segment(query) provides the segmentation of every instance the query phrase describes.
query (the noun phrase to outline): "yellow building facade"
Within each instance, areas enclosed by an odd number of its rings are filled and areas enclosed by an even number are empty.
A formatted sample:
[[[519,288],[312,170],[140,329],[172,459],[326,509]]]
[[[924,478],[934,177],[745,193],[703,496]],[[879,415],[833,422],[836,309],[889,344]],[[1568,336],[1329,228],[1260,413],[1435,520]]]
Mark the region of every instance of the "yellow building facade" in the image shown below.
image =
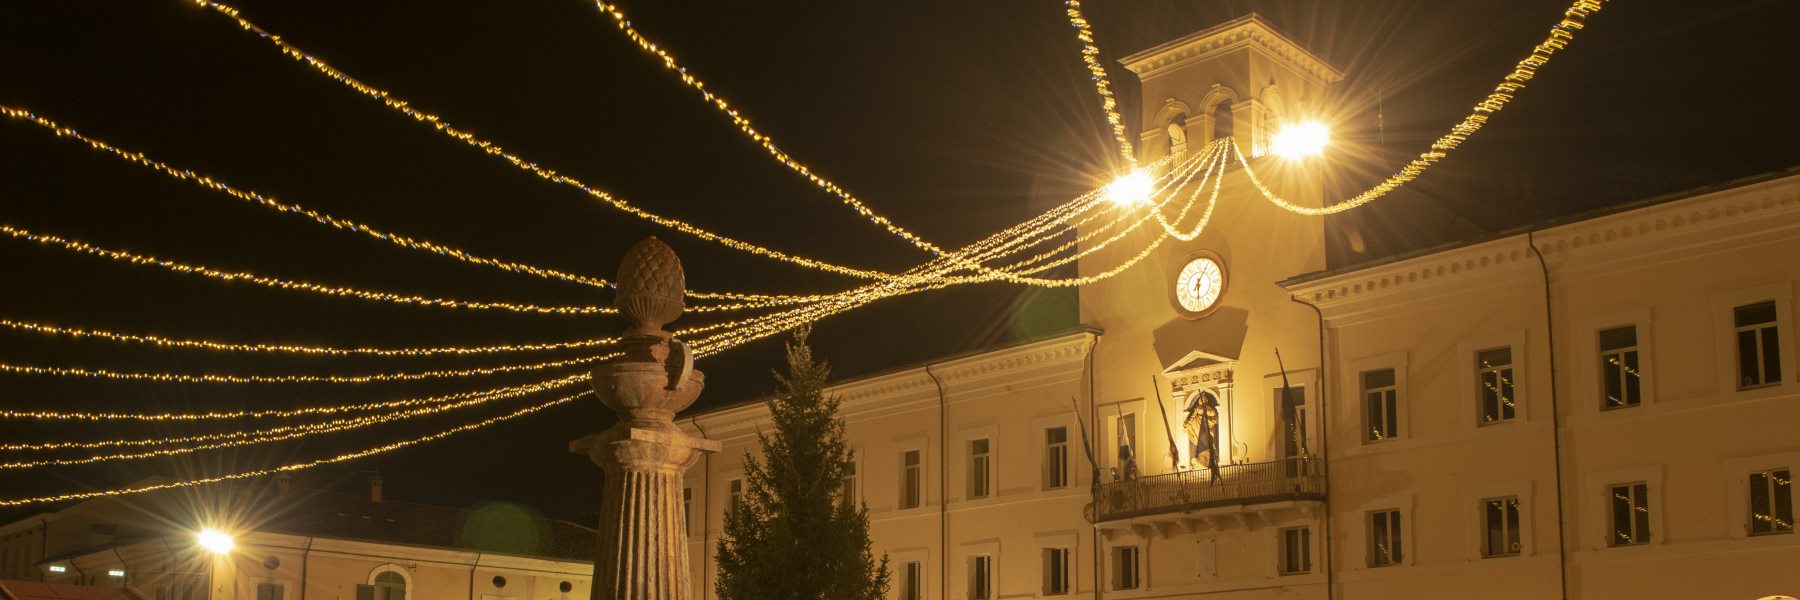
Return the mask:
[[[1165,240],[1141,265],[1079,291],[1082,329],[837,384],[857,471],[845,489],[869,507],[874,549],[891,557],[895,600],[1085,596],[1100,598],[1489,598],[1759,597],[1800,592],[1800,539],[1793,535],[1792,472],[1800,467],[1800,389],[1794,381],[1793,288],[1800,275],[1800,172],[1777,173],[1375,264],[1327,270],[1323,223],[1267,204],[1231,169],[1210,227],[1193,241]],[[1323,202],[1321,165],[1263,156],[1279,124],[1317,117],[1342,73],[1253,15],[1182,38],[1124,59],[1143,84],[1139,146],[1146,161],[1230,135],[1266,182],[1299,205]],[[766,408],[756,403],[711,410],[679,421],[686,430],[725,444],[686,477],[692,567],[702,598],[710,597],[722,516],[743,484],[741,460],[767,425]],[[1081,261],[1082,275],[1105,271],[1156,239],[1158,231],[1142,231]]]

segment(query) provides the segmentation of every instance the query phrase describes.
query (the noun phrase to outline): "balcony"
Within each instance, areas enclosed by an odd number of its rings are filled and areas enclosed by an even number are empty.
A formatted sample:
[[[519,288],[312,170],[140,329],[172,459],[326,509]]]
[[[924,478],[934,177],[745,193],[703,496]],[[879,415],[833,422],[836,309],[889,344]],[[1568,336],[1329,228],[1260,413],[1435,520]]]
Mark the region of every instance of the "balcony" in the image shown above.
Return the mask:
[[[1167,527],[1180,525],[1192,533],[1207,527],[1222,529],[1233,523],[1245,528],[1253,527],[1256,516],[1269,525],[1285,519],[1287,513],[1296,511],[1307,518],[1325,500],[1326,484],[1323,458],[1297,458],[1222,466],[1219,479],[1214,481],[1209,470],[1193,470],[1104,484],[1100,488],[1094,516],[1103,529],[1161,527],[1165,537],[1172,533]]]

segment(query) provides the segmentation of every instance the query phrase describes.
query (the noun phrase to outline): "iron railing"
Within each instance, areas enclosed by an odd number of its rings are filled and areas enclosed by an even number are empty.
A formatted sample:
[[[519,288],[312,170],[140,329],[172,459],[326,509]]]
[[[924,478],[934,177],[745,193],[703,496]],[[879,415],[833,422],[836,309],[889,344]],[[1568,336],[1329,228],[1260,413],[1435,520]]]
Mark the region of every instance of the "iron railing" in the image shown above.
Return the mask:
[[[1324,459],[1318,458],[1293,458],[1267,462],[1222,465],[1216,482],[1207,468],[1101,484],[1095,514],[1098,522],[1232,505],[1249,505],[1288,500],[1323,500],[1325,495]]]

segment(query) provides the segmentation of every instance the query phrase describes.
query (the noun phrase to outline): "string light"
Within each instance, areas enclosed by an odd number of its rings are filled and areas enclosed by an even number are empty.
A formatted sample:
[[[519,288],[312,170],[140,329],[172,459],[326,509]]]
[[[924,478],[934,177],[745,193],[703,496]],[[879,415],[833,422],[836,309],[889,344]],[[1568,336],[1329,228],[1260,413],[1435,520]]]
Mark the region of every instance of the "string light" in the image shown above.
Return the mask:
[[[397,246],[448,257],[467,263],[491,267],[506,271],[571,282],[596,287],[611,288],[614,284],[604,279],[572,274],[525,264],[478,256],[452,247],[381,230],[359,222],[334,216],[298,205],[284,202],[260,193],[235,187],[213,177],[190,170],[177,168],[139,152],[128,151],[21,108],[0,104],[0,115],[41,126],[52,131],[56,136],[77,141],[126,161],[164,173],[179,180],[188,181],[250,203],[283,213],[298,215],[337,229],[362,233]],[[816,301],[818,296],[792,296],[688,291],[688,297],[706,300],[736,300],[763,303],[767,305]],[[725,310],[724,307],[693,307],[702,310]]]
[[[0,470],[15,470],[51,466],[67,466],[175,456],[210,450],[251,446],[331,433],[347,431],[435,414],[517,396],[522,394],[511,394],[481,397],[450,403],[433,405],[404,411],[337,420],[327,423],[285,427],[275,430],[230,432],[211,438],[227,440],[193,446],[101,455],[80,458],[46,459],[23,461],[0,462]],[[111,445],[147,445],[134,443],[142,440],[116,441]]]
[[[406,100],[356,79],[243,18],[235,7],[208,0],[197,0],[196,4],[206,7],[235,20],[242,29],[255,34],[275,45],[281,52],[340,83],[448,136],[502,159],[520,169],[534,174],[547,181],[572,187],[609,206],[652,223],[737,250],[796,265],[839,274],[867,279],[889,279],[896,275],[877,271],[843,266],[790,254],[715,233],[681,220],[662,216],[640,208],[612,194],[550,168],[524,159],[494,142],[451,124],[438,115],[416,109]]]
[[[57,136],[71,138],[118,157],[162,172],[177,179],[188,181],[280,212],[299,215],[338,229],[359,232],[402,247],[450,257],[461,261],[492,267],[511,272],[522,273],[598,287],[610,287],[611,283],[605,280],[551,270],[523,264],[472,255],[458,249],[377,229],[361,223],[336,217],[254,192],[236,188],[212,177],[190,170],[177,168],[151,158],[140,152],[127,151],[97,139],[90,137],[19,107],[0,105],[0,115],[36,124],[53,131]]]
[[[618,337],[608,337],[562,342],[504,345],[390,348],[313,346],[290,344],[257,344],[226,342],[197,339],[181,339],[145,334],[131,334],[95,329],[71,327],[6,319],[0,319],[0,327],[49,335],[67,336],[75,339],[92,338],[124,343],[142,344],[168,348],[189,348],[221,351],[300,354],[305,355],[340,356],[360,355],[416,357],[446,355],[471,355],[531,351],[563,350],[606,346],[618,342]]]
[[[1133,166],[1137,163],[1133,147],[1127,136],[1123,120],[1117,109],[1116,102],[1106,71],[1098,59],[1100,51],[1096,45],[1094,36],[1087,19],[1083,14],[1080,0],[1065,0],[1066,10],[1072,26],[1076,31],[1077,40],[1082,44],[1081,55],[1101,102],[1102,111],[1112,131],[1121,157],[1126,165]]]
[[[298,471],[313,467],[350,461],[442,439],[464,432],[478,429],[571,402],[582,395],[593,393],[588,391],[553,400],[431,434],[317,460],[289,464],[276,467],[173,482],[46,496],[0,500],[0,507],[18,506],[134,494],[160,490],[182,488]]]
[[[586,372],[531,383],[428,397],[366,403],[318,406],[293,409],[246,410],[194,413],[140,413],[33,411],[0,410],[0,418],[73,421],[121,421],[166,422],[250,419],[275,419],[372,411],[434,404],[515,391],[540,391],[581,383],[588,379]],[[601,359],[618,356],[616,352]]]
[[[1564,48],[1573,40],[1575,32],[1583,29],[1587,17],[1602,9],[1604,0],[1576,0],[1565,12],[1560,22],[1552,26],[1546,39],[1534,47],[1529,55],[1518,63],[1472,111],[1430,146],[1429,150],[1407,164],[1398,172],[1370,189],[1352,198],[1319,207],[1304,206],[1281,198],[1260,181],[1241,152],[1237,151],[1237,159],[1251,183],[1264,197],[1279,207],[1299,214],[1316,216],[1334,214],[1360,206],[1384,195],[1415,179],[1482,128],[1491,116],[1500,111],[1551,58],[1555,52]]]
[[[70,251],[143,266],[153,266],[180,273],[192,274],[229,282],[243,282],[284,290],[308,292],[323,295],[402,304],[478,310],[503,310],[515,312],[568,315],[613,314],[617,309],[597,306],[546,306],[494,301],[473,301],[417,296],[263,276],[241,271],[228,271],[162,259],[158,257],[99,247],[88,243],[52,235],[36,233],[6,224],[0,224],[0,233],[16,238]]]
[[[244,384],[307,383],[356,384],[492,375],[504,373],[539,370],[598,362],[602,356],[587,356],[538,363],[475,368],[355,375],[241,375],[146,372],[130,372],[68,367],[49,367],[0,363],[0,373],[66,377],[77,377],[129,381],[146,381],[172,383]]]

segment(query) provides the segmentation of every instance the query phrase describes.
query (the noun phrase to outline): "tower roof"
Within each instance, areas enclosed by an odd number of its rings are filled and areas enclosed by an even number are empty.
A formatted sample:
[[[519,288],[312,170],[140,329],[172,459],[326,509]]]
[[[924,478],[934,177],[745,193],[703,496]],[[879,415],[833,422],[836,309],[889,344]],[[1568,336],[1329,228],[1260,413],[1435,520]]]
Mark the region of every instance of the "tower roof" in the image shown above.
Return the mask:
[[[1193,33],[1122,58],[1119,62],[1143,80],[1162,72],[1242,48],[1250,48],[1264,53],[1295,70],[1329,84],[1342,80],[1342,72],[1282,32],[1255,12]]]

